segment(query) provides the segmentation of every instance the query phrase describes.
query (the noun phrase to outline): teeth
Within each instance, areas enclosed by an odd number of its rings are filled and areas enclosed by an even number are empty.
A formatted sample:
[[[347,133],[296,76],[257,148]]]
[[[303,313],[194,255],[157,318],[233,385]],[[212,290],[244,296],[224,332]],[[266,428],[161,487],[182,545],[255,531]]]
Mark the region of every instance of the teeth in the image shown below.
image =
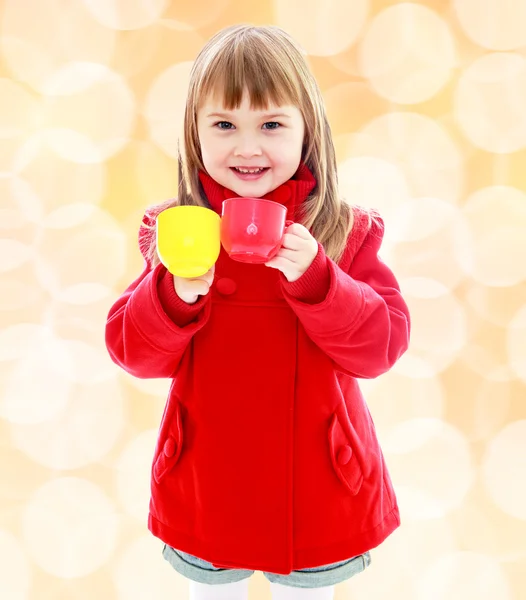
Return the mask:
[[[264,168],[254,169],[244,169],[235,167],[236,170],[242,173],[250,174],[254,174],[259,173],[264,170]]]

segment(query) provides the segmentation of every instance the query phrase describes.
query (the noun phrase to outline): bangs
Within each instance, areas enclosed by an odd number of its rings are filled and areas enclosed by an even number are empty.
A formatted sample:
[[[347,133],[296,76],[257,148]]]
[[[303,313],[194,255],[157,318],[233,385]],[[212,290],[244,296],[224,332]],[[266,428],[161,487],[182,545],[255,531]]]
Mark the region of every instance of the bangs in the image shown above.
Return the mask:
[[[211,95],[222,103],[226,110],[231,110],[240,106],[246,89],[249,96],[251,109],[264,110],[268,108],[269,104],[282,105],[288,104],[300,107],[301,94],[294,66],[288,57],[269,53],[268,48],[261,44],[257,44],[257,38],[247,40],[237,40],[237,44],[228,44],[219,51],[208,68],[206,78],[202,80],[201,91],[201,97],[205,98]]]

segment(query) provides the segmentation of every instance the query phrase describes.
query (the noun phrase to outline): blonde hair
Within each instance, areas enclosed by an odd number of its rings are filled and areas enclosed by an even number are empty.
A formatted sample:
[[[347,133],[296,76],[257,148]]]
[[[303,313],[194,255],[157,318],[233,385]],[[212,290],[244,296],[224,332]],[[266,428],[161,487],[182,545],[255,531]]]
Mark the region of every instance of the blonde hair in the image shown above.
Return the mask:
[[[281,28],[274,26],[235,25],[225,28],[214,35],[201,50],[192,66],[184,118],[184,153],[178,152],[179,187],[178,197],[155,207],[155,213],[175,205],[196,205],[210,208],[199,179],[199,170],[205,170],[201,154],[197,125],[197,113],[201,102],[211,94],[222,94],[223,104],[227,110],[240,107],[245,89],[248,91],[252,109],[267,109],[269,101],[274,104],[292,104],[301,111],[305,124],[305,136],[302,154],[302,160],[312,172],[317,183],[307,199],[299,206],[297,218],[323,246],[327,255],[337,262],[342,257],[348,236],[353,226],[353,212],[351,206],[338,197],[336,154],[321,92],[298,44]],[[158,264],[155,237],[152,232],[148,253],[148,258],[153,266]]]

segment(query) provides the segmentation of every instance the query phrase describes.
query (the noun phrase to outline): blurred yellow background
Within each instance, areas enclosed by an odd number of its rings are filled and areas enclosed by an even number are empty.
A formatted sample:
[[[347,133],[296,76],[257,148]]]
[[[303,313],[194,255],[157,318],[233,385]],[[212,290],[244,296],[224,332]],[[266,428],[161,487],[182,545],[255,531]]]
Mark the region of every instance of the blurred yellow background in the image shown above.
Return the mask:
[[[364,573],[336,586],[336,600],[518,600],[526,596],[526,0],[333,0],[189,0],[3,0],[0,4],[0,599],[5,600],[152,600],[158,598],[188,599],[188,582],[161,557],[162,543],[147,531],[150,462],[169,380],[136,380],[112,364],[104,345],[105,316],[114,300],[143,268],[136,237],[144,207],[176,195],[176,150],[190,65],[205,41],[221,27],[240,22],[281,25],[301,43],[323,92],[338,154],[341,192],[350,202],[378,208],[386,221],[386,237],[380,254],[396,273],[414,319],[411,348],[390,373],[362,383],[399,499],[403,525],[372,553],[372,564]],[[270,598],[269,582],[257,571],[250,581],[250,600]]]

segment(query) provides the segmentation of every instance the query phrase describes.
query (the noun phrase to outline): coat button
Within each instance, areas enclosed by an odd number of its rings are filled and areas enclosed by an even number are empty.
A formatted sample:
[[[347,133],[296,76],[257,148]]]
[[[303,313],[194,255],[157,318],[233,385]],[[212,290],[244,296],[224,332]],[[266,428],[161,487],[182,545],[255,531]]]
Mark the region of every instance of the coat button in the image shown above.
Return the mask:
[[[339,450],[337,459],[339,464],[343,465],[347,464],[350,460],[352,455],[352,450],[350,446],[346,445]]]
[[[164,450],[163,450],[166,457],[170,458],[171,457],[175,454],[176,446],[174,438],[170,437],[166,440],[166,441],[164,445]]]
[[[229,278],[220,278],[216,283],[216,287],[219,293],[226,295],[230,295],[236,292],[237,289],[237,285],[235,281]]]

